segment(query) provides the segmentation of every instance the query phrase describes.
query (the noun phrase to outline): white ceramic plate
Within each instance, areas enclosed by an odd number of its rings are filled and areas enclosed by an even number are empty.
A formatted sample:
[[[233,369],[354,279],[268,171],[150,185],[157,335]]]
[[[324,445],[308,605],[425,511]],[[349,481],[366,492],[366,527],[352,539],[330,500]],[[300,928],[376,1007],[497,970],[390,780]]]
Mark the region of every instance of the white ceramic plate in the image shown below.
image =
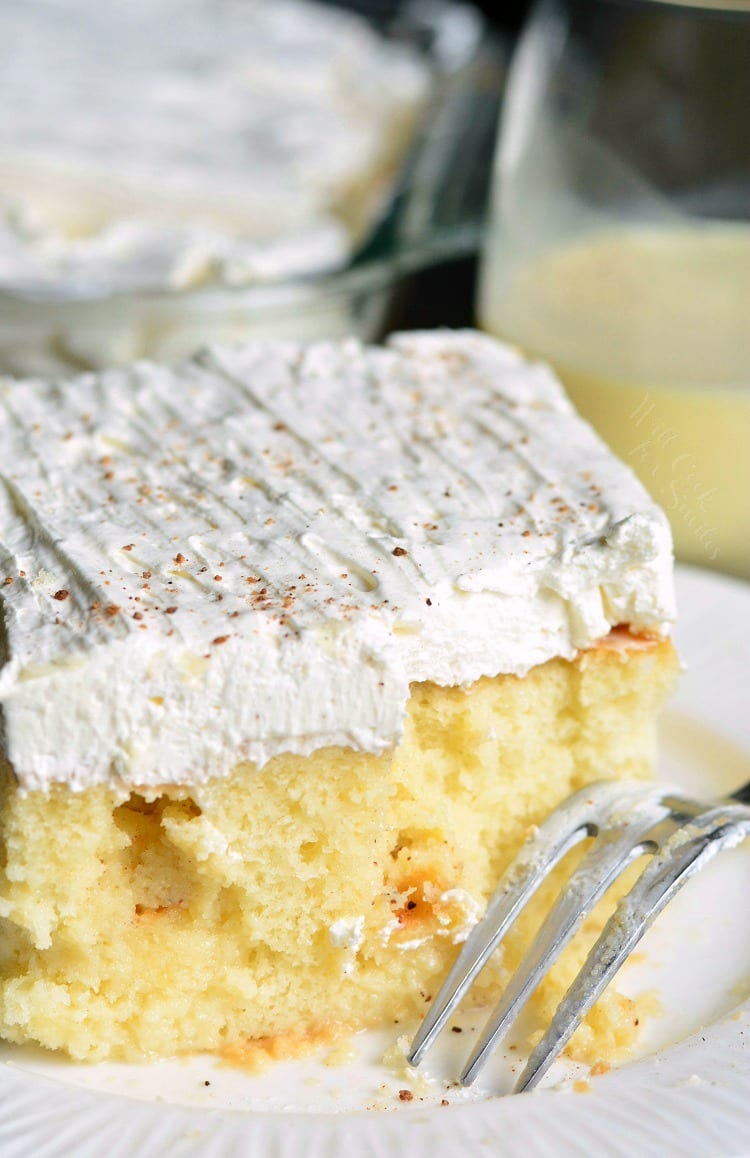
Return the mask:
[[[115,1065],[74,1066],[32,1050],[4,1047],[0,1053],[0,1154],[5,1158],[101,1158],[154,1158],[165,1155],[231,1158],[252,1154],[335,1158],[351,1154],[387,1158],[395,1154],[444,1158],[458,1154],[562,1158],[598,1153],[610,1156],[743,1155],[750,1153],[750,876],[750,850],[747,846],[722,855],[685,889],[648,934],[641,959],[621,974],[624,988],[655,990],[664,1011],[649,1026],[636,1061],[579,1085],[588,1071],[558,1063],[539,1092],[515,1098],[502,1098],[518,1056],[511,1052],[494,1057],[478,1090],[465,1093],[450,1088],[446,1079],[468,1051],[475,1023],[459,1018],[463,1034],[451,1035],[438,1057],[429,1056],[428,1083],[392,1071],[379,1060],[394,1035],[364,1035],[354,1040],[355,1061],[332,1068],[321,1059],[281,1063],[258,1078],[202,1058],[143,1067]],[[682,569],[677,577],[681,617],[677,642],[689,667],[664,722],[660,775],[698,793],[726,791],[750,778],[750,586],[696,570]],[[415,1093],[410,1103],[398,1099],[403,1087]]]

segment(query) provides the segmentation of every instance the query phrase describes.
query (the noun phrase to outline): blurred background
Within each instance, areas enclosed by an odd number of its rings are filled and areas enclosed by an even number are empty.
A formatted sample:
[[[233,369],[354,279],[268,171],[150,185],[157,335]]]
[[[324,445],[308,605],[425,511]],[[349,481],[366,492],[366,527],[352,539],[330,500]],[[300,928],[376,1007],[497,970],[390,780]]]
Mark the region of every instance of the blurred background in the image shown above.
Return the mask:
[[[394,325],[400,328],[441,325],[464,326],[475,324],[475,291],[478,267],[478,256],[474,255],[452,261],[416,279],[410,290],[408,304],[404,312],[395,316]],[[503,47],[504,62],[510,59],[513,47],[534,0],[481,0],[474,6],[481,11],[489,29],[493,31]]]
[[[519,27],[530,5],[527,0],[503,0],[499,3],[485,2],[478,5],[484,12],[488,19],[498,27],[512,31]]]

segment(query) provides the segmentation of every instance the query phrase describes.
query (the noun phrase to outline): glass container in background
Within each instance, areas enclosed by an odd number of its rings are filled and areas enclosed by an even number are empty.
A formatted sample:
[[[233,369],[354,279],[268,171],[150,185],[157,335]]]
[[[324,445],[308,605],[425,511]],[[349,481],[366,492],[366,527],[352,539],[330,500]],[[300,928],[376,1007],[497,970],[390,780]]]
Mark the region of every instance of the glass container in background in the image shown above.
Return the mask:
[[[510,70],[494,176],[494,203],[481,280],[480,325],[554,365],[576,406],[640,477],[672,521],[678,558],[750,578],[750,8],[739,3],[673,3],[656,0],[543,0],[533,11]]]

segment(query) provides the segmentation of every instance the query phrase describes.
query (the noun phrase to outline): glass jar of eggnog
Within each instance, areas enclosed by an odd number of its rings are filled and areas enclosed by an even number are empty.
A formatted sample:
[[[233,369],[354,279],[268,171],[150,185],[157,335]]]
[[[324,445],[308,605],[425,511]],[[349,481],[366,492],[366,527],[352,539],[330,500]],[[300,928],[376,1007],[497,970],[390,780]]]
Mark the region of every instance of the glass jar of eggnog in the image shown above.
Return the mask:
[[[480,321],[483,327],[554,365],[576,406],[639,476],[670,516],[678,558],[750,578],[750,3],[668,3],[661,0],[543,0],[534,9],[511,68],[497,154],[493,206],[480,287]]]

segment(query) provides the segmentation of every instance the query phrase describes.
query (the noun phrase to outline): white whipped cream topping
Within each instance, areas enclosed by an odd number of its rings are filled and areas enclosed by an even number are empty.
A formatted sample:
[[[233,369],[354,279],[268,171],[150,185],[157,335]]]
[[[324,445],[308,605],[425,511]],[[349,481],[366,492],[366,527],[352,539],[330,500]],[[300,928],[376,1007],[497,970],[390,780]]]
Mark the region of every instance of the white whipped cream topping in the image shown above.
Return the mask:
[[[342,967],[342,974],[346,976],[353,973],[357,954],[365,939],[364,929],[365,925],[365,918],[362,914],[354,917],[345,917],[335,920],[329,927],[329,936],[332,946],[346,951]]]
[[[438,899],[442,912],[438,907],[438,922],[443,928],[437,930],[438,935],[450,935],[453,944],[463,943],[468,937],[472,929],[478,922],[482,914],[483,907],[472,894],[462,888],[453,888],[443,892]],[[457,911],[458,921],[456,915],[445,912],[446,907]]]
[[[554,656],[572,657],[620,623],[663,633],[672,617],[671,543],[667,520],[636,480],[575,413],[552,373],[480,333],[438,331],[395,336],[386,348],[365,348],[357,341],[217,347],[175,368],[143,363],[59,383],[5,381],[0,387],[0,593],[5,631],[0,637],[0,693],[7,754],[22,785],[37,789],[62,780],[79,789],[101,781],[128,785],[199,784],[246,758],[263,766],[273,755],[339,744],[378,754],[399,740],[412,681],[459,685],[502,672],[520,675]]]
[[[32,296],[99,296],[119,291],[180,288],[210,282],[238,285],[335,268],[345,263],[354,241],[382,200],[385,171],[392,168],[429,86],[426,68],[417,56],[379,37],[364,19],[339,9],[298,0],[134,0],[121,4],[97,4],[87,0],[26,0],[0,8],[0,288]]]
[[[396,943],[396,948],[400,951],[412,950],[431,940],[435,936],[450,937],[453,944],[460,944],[464,942],[482,915],[484,906],[467,890],[456,887],[429,898],[437,918],[437,928],[429,930],[414,938],[399,938]],[[403,932],[404,927],[397,916],[388,920],[379,931],[380,942],[384,945],[389,945],[395,933]]]
[[[329,927],[329,934],[332,945],[337,948],[345,948],[356,953],[364,941],[364,931],[365,919],[363,915],[341,918],[334,921]]]

